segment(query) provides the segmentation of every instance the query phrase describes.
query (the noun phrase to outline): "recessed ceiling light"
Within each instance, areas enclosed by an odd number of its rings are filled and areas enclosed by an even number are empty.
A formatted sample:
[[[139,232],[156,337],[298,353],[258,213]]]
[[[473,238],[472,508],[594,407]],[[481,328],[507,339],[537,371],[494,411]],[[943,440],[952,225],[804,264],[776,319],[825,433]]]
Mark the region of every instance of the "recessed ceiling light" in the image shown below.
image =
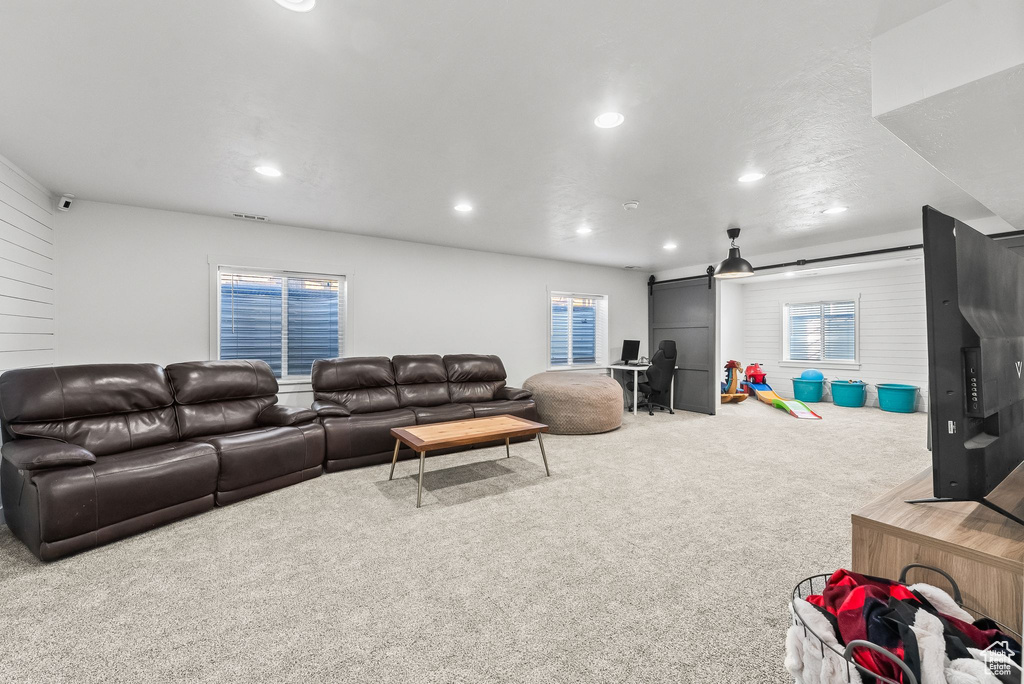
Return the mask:
[[[265,176],[270,177],[278,177],[282,176],[282,172],[278,169],[274,167],[266,165],[255,166],[254,170],[258,173]]]
[[[784,273],[786,277],[794,277],[798,274],[794,271],[788,271]]]
[[[677,248],[677,244],[673,242],[668,242],[663,245],[663,249],[668,250],[674,250]]]
[[[454,210],[459,212],[466,213],[471,212],[473,209],[472,205],[465,203],[459,203],[454,206]]]
[[[595,125],[600,128],[613,128],[621,125],[624,121],[624,117],[621,113],[615,112],[607,112],[599,115],[594,121]]]
[[[755,182],[764,178],[765,174],[761,172],[749,172],[738,177],[738,181],[744,183],[748,183]]]
[[[582,226],[576,229],[576,234],[584,235],[588,234],[592,232],[592,228],[588,226]]]
[[[308,12],[314,8],[316,0],[274,0],[277,4],[287,9],[298,12]]]
[[[822,214],[837,214],[845,212],[849,209],[845,206],[836,206],[823,210]]]

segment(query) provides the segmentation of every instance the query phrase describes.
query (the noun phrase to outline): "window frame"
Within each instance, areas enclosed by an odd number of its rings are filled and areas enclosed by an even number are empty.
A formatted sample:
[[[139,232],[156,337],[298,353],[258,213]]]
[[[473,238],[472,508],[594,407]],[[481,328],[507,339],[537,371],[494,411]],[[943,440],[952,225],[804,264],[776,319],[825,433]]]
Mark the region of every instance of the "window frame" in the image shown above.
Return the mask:
[[[608,295],[567,290],[555,290],[549,288],[546,293],[547,339],[546,348],[547,369],[551,371],[564,371],[606,368],[608,364],[608,333],[610,310],[610,299]],[[552,365],[551,358],[553,325],[552,324],[552,301],[553,297],[582,298],[593,299],[602,302],[604,308],[602,325],[595,324],[595,359],[594,363],[576,364],[571,363],[572,344],[571,339],[571,316],[570,314],[569,343],[568,355],[571,361],[566,365]]]
[[[237,260],[209,257],[210,281],[210,359],[220,359],[220,329],[221,309],[220,277],[221,271],[283,278],[339,279],[339,356],[344,358],[352,347],[353,341],[349,300],[352,278],[351,274],[337,273],[338,268],[312,264],[284,266],[276,262],[256,259]],[[282,377],[277,379],[279,385],[311,385],[311,375],[285,375],[283,371],[287,368],[287,347],[285,343],[287,336],[287,306],[283,303],[282,312]]]
[[[860,357],[861,349],[861,332],[860,293],[828,297],[827,299],[813,300],[794,299],[783,302],[781,309],[781,355],[780,366],[789,367],[801,367],[805,368],[812,364],[819,367],[845,369],[859,369],[861,365]],[[852,301],[854,309],[854,360],[838,360],[832,359],[810,360],[792,359],[789,344],[790,323],[789,310],[791,306],[819,306]]]

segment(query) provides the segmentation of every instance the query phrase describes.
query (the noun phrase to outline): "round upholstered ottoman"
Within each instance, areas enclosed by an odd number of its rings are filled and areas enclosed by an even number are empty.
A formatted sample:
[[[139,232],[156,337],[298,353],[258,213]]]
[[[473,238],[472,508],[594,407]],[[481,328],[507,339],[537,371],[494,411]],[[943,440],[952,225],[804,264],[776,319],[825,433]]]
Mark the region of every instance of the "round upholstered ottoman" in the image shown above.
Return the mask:
[[[621,427],[623,408],[622,389],[616,381],[606,376],[577,372],[545,372],[531,376],[524,384],[524,388],[531,391],[537,406],[540,421],[550,426],[550,432],[557,434],[589,434],[609,431]]]

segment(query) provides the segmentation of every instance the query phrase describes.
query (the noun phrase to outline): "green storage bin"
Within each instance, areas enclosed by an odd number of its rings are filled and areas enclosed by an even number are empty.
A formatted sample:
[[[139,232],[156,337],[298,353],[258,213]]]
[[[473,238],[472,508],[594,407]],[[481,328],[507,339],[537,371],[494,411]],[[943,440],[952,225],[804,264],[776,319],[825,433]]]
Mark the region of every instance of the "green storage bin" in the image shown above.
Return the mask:
[[[866,400],[866,383],[859,381],[832,380],[830,386],[833,402],[835,405],[845,407],[864,407]]]
[[[879,405],[882,410],[891,412],[908,413],[915,412],[917,395],[919,388],[911,385],[887,383],[876,385],[878,393]]]
[[[795,399],[807,403],[816,403],[821,401],[823,393],[823,380],[808,380],[800,378],[792,378]]]

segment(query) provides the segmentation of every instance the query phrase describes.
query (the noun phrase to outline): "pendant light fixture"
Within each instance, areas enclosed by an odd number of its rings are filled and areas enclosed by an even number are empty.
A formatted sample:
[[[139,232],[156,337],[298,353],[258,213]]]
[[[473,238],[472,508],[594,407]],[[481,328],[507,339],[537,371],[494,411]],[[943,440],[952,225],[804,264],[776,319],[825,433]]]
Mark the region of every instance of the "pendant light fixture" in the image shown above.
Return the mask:
[[[750,276],[754,274],[754,270],[750,263],[741,257],[740,250],[734,242],[740,233],[740,228],[737,227],[727,228],[727,235],[732,241],[727,258],[718,265],[713,274],[715,278],[741,278]]]

